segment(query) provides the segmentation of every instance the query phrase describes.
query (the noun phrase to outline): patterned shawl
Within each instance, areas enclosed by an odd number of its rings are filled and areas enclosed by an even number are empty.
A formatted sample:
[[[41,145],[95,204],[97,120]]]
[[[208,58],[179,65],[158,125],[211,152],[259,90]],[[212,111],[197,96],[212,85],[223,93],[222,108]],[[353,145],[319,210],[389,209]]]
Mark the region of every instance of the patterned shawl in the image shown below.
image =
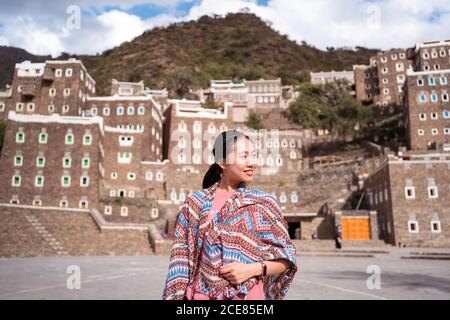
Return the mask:
[[[250,263],[266,260],[286,259],[291,262],[291,268],[279,274],[264,277],[264,292],[266,300],[281,300],[285,296],[297,270],[296,250],[288,234],[286,221],[278,204],[272,195],[257,189],[250,189],[243,183],[220,210],[216,214],[212,222],[207,220],[219,182],[209,188],[198,191],[187,198],[178,216],[175,231],[175,237],[170,256],[169,269],[163,295],[163,300],[182,300],[185,295],[187,286],[193,282],[198,267],[199,280],[196,289],[214,299],[222,295],[229,299],[238,294],[246,295],[251,288],[257,283],[258,279],[252,278],[239,285],[234,285],[225,279],[219,276],[219,268],[223,265],[236,261],[243,263]],[[198,253],[206,246],[201,258],[198,262]]]

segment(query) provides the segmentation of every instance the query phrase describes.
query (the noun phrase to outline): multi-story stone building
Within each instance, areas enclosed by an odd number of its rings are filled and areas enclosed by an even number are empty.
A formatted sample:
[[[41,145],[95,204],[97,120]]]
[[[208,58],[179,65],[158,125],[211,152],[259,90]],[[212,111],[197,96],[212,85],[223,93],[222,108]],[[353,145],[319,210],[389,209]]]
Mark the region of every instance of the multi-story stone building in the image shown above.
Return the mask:
[[[319,84],[332,83],[341,80],[347,81],[349,85],[354,85],[355,81],[355,75],[353,71],[336,71],[332,70],[334,71],[324,72],[310,72],[310,80],[312,84]]]
[[[16,64],[13,81],[10,88],[10,95],[5,101],[4,111],[2,112],[3,118],[7,117],[8,111],[13,110],[19,114],[35,114],[50,115],[55,113],[68,116],[79,116],[84,108],[87,96],[91,96],[95,95],[95,81],[89,74],[81,61],[72,59],[65,61],[48,61],[44,63],[30,63],[28,60],[22,63]]]
[[[407,82],[404,103],[406,135],[409,148],[413,150],[423,150],[439,148],[443,144],[450,144],[450,104],[449,100],[450,88],[450,69],[443,70],[421,71],[414,71],[410,69],[407,75]]]
[[[414,70],[419,71],[429,71],[446,69],[450,69],[450,40],[446,40],[444,41],[438,41],[419,43],[415,45],[414,52],[414,58],[413,62]]]
[[[410,152],[398,155],[390,155],[382,166],[370,177],[364,183],[365,192],[369,208],[378,212],[378,229],[380,233],[380,237],[388,243],[399,246],[450,246],[450,217],[449,213],[450,199],[448,195],[450,183],[450,155],[446,153],[427,153],[423,154]]]
[[[216,103],[221,104],[225,102],[232,103],[232,109],[233,121],[237,123],[246,122],[251,111],[268,111],[272,109],[287,108],[288,104],[294,99],[293,88],[289,87],[283,87],[280,78],[273,80],[265,80],[263,79],[251,81],[244,80],[243,82],[235,83],[230,80],[212,80],[208,89],[204,90],[202,89],[196,92],[202,102],[211,97]],[[283,99],[283,90],[286,94],[285,95],[290,97]]]
[[[400,110],[403,102],[403,87],[406,80],[406,71],[412,63],[408,58],[406,50],[397,49],[378,53],[377,55],[370,58],[370,64],[367,66],[354,66],[356,98],[363,102],[374,105],[378,114],[386,114],[393,113]]]

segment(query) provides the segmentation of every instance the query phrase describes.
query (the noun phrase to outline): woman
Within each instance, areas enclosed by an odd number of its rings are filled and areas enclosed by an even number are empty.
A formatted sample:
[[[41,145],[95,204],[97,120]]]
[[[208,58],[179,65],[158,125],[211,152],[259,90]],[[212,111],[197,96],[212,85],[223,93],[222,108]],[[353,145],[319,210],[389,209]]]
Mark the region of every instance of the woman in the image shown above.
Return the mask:
[[[203,180],[203,190],[197,191],[187,198],[178,216],[175,231],[175,238],[171,252],[168,274],[163,294],[163,300],[181,300],[185,299],[206,300],[228,299],[235,300],[270,300],[281,299],[285,296],[297,270],[295,250],[287,231],[287,225],[280,208],[275,199],[269,194],[260,190],[247,188],[247,183],[252,182],[255,171],[255,152],[249,137],[241,132],[234,130],[222,132],[215,141],[213,152],[216,161],[209,169]]]

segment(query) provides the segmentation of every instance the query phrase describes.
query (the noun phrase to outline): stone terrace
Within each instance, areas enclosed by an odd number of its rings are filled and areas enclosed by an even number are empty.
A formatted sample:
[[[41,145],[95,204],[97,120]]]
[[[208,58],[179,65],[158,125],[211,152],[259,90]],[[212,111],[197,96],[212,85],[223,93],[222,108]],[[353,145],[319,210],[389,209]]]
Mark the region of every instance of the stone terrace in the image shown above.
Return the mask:
[[[109,255],[152,255],[152,249],[150,244],[148,231],[142,230],[100,230],[96,223],[88,212],[74,212],[0,207],[0,257],[21,257],[65,255],[78,256]]]

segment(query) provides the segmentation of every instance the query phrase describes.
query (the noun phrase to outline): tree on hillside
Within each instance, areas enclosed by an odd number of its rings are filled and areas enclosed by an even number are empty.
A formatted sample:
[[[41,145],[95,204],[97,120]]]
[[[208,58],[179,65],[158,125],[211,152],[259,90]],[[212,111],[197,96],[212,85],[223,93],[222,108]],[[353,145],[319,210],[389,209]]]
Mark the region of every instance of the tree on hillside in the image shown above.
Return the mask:
[[[290,105],[287,114],[289,120],[306,128],[315,129],[324,129],[329,131],[330,133],[345,137],[350,136],[355,137],[359,134],[360,128],[366,128],[372,118],[372,110],[364,106],[349,93],[342,84],[329,83],[324,85],[314,85],[310,83],[304,83],[299,88],[299,98]]]
[[[264,127],[259,116],[256,112],[252,111],[251,111],[247,120],[246,124],[250,129],[259,130],[264,128]]]

